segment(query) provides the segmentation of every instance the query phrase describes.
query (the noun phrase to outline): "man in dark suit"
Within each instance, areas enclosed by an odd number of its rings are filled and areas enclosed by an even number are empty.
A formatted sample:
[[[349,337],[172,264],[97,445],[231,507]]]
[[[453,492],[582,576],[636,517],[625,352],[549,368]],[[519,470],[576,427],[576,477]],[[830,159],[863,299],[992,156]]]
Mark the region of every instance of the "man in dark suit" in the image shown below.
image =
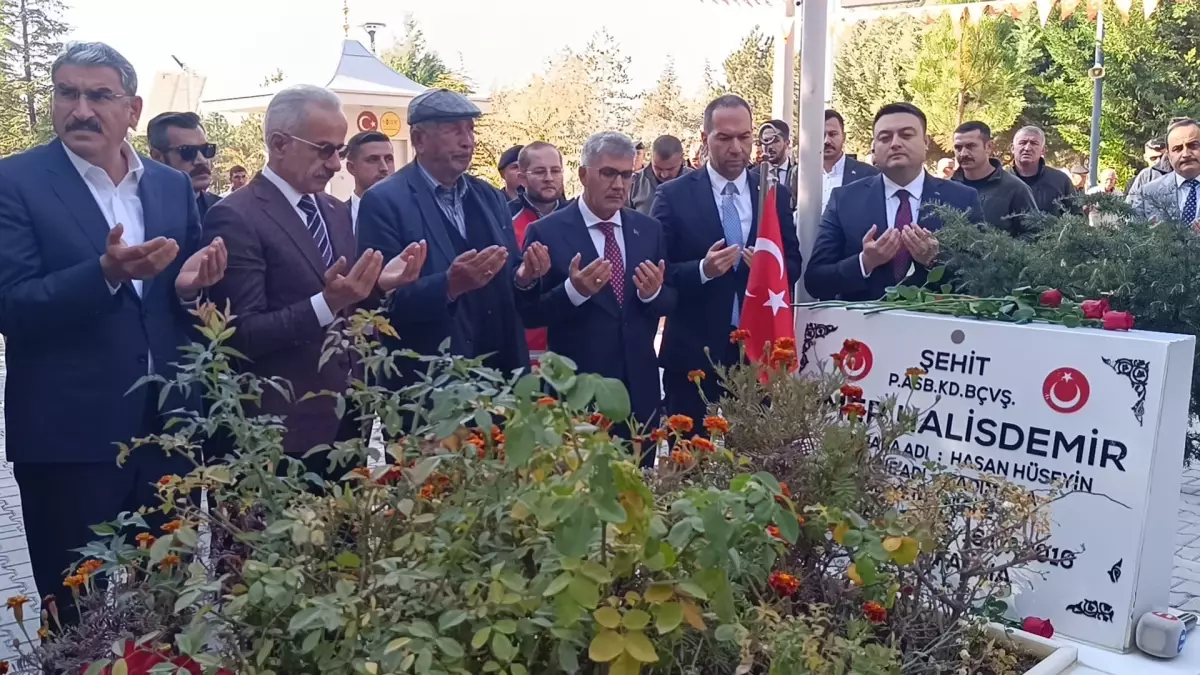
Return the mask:
[[[152,158],[189,175],[196,194],[196,201],[202,221],[210,207],[220,201],[220,197],[208,191],[211,184],[211,161],[215,156],[218,147],[208,141],[198,115],[193,112],[166,112],[157,116],[147,124],[147,140]]]
[[[174,378],[181,348],[197,337],[188,310],[195,307],[201,291],[223,275],[226,255],[222,241],[200,248],[200,226],[193,187],[185,174],[138,155],[125,139],[142,111],[133,65],[103,43],[73,43],[54,61],[51,118],[58,140],[0,160],[0,332],[5,336],[7,353],[6,411],[7,451],[20,492],[31,561],[38,593],[57,595],[59,608],[70,618],[71,593],[63,588],[63,572],[80,558],[73,550],[95,538],[88,526],[115,518],[120,512],[158,505],[154,483],[164,475],[186,473],[190,460],[146,447],[133,452],[123,469],[117,466],[117,444],[164,431],[157,384],[131,389],[144,375]],[[199,401],[172,392],[163,410],[198,407]]]
[[[879,173],[878,169],[870,164],[858,161],[854,156],[845,154],[844,149],[845,137],[844,118],[834,109],[826,109],[824,115],[823,170],[822,209],[826,206],[833,189]]]
[[[397,255],[414,242],[429,240],[429,252],[417,282],[395,290],[384,307],[400,338],[386,343],[390,348],[409,348],[421,354],[438,354],[441,344],[449,337],[451,353],[472,357],[491,354],[484,363],[503,371],[528,367],[529,361],[523,326],[517,311],[515,286],[530,287],[549,267],[549,257],[543,245],[529,247],[523,259],[517,247],[508,208],[496,189],[466,173],[475,149],[474,121],[482,114],[476,106],[460,94],[446,90],[428,90],[412,100],[407,113],[416,160],[365,193],[359,210],[358,243],[360,250],[377,249],[386,257]],[[413,367],[398,363],[403,375],[391,385],[398,387],[412,381]]]
[[[377,289],[385,293],[413,280],[422,262],[423,248],[416,242],[384,266],[381,254],[369,248],[357,256],[348,205],[323,193],[326,184],[342,168],[339,156],[348,127],[337,96],[323,88],[304,85],[283,89],[269,103],[264,121],[268,153],[267,166],[242,190],[235,192],[215,207],[205,221],[205,237],[225,239],[230,259],[225,278],[212,289],[218,305],[228,300],[236,318],[231,343],[250,360],[243,367],[261,377],[280,377],[290,382],[295,395],[290,402],[269,387],[263,394],[262,412],[282,416],[287,427],[283,447],[290,456],[299,457],[315,446],[351,439],[360,434],[360,422],[352,412],[337,419],[332,397],[300,398],[309,393],[346,391],[351,374],[350,354],[338,354],[318,368],[327,332],[338,316],[346,316]],[[304,458],[310,472],[337,477],[345,468],[330,470],[326,455]]]
[[[566,208],[533,223],[526,234],[526,246],[541,242],[550,251],[550,270],[534,287],[522,292],[522,315],[529,326],[547,326],[549,350],[573,359],[580,370],[622,380],[629,392],[636,426],[656,424],[661,398],[654,342],[659,320],[673,308],[676,298],[674,289],[664,286],[666,247],[659,222],[625,206],[634,174],[635,145],[631,139],[617,132],[604,132],[591,136],[583,146],[579,175],[583,190],[582,196]],[[644,466],[653,466],[654,455],[652,451],[642,458]]]
[[[935,233],[942,224],[931,208],[938,203],[964,210],[972,222],[984,222],[978,193],[972,188],[928,175],[924,168],[928,143],[925,114],[909,103],[895,103],[881,107],[874,120],[874,156],[882,174],[834,189],[823,217],[805,275],[806,290],[818,299],[873,300],[883,296],[887,287],[901,283],[924,285],[929,268],[935,263],[939,248]]]
[[[677,306],[668,316],[660,352],[665,398],[664,412],[701,419],[707,410],[695,383],[688,378],[690,370],[703,370],[708,374],[702,381],[705,399],[715,404],[722,390],[709,361],[730,366],[738,361],[738,346],[730,343],[730,332],[737,328],[757,234],[760,181],[747,170],[754,138],[751,110],[745,100],[735,95],[724,95],[710,102],[704,112],[702,136],[710,157],[701,169],[660,186],[651,213],[662,224],[667,244],[668,266],[667,284],[678,292]],[[786,185],[779,185],[776,202],[784,244],[783,254],[790,281],[795,284],[801,277],[801,256]]]

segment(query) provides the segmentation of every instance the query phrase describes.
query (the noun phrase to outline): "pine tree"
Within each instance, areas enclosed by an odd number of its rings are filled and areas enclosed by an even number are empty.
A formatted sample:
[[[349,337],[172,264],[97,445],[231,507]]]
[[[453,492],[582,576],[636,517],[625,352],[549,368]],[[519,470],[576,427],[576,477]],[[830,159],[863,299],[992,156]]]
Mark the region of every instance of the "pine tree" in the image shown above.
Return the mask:
[[[10,80],[20,82],[20,99],[26,120],[26,129],[30,136],[46,135],[46,124],[40,119],[47,108],[51,89],[50,70],[53,60],[63,48],[61,38],[68,32],[68,25],[60,19],[66,7],[61,0],[0,0],[0,22],[10,29],[4,37],[3,52],[4,62],[1,66]]]
[[[737,93],[750,104],[756,126],[772,118],[774,55],[774,38],[763,34],[759,27],[755,27],[743,40],[739,48],[729,55],[723,63],[725,80],[723,84],[718,83],[712,92],[714,97],[726,93]]]
[[[909,86],[910,74],[920,49],[924,26],[916,19],[903,17],[899,18],[885,18],[856,24],[839,46],[836,57],[833,96],[834,107],[846,120],[847,150],[865,154],[871,151],[872,128],[874,115],[881,106],[892,102],[912,100]]]
[[[437,52],[428,49],[425,40],[424,33],[415,20],[410,17],[405,22],[405,38],[383,52],[379,58],[390,67],[413,81],[431,88],[443,88],[466,94],[473,93],[471,85],[467,78],[450,67]]]
[[[702,103],[683,97],[673,60],[668,60],[656,84],[655,88],[643,94],[633,127],[637,138],[649,142],[661,135],[668,134],[673,135],[685,142],[698,135],[702,121]]]

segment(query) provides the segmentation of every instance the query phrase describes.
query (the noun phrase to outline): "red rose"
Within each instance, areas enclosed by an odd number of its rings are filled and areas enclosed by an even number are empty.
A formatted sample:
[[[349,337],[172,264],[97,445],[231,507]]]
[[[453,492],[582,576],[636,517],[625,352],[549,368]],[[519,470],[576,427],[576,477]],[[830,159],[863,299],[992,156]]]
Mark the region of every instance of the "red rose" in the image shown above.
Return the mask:
[[[1134,325],[1134,319],[1133,315],[1127,312],[1107,311],[1103,314],[1103,328],[1107,330],[1131,330]]]
[[[1081,303],[1081,308],[1085,317],[1089,319],[1102,319],[1104,313],[1109,311],[1110,307],[1107,299],[1101,299],[1099,300],[1086,300]]]
[[[1043,292],[1040,297],[1040,303],[1045,306],[1055,308],[1060,307],[1063,299],[1063,295],[1058,289],[1050,289]]]
[[[1022,629],[1026,632],[1049,639],[1054,637],[1054,628],[1050,620],[1034,617],[1026,617],[1022,624]]]

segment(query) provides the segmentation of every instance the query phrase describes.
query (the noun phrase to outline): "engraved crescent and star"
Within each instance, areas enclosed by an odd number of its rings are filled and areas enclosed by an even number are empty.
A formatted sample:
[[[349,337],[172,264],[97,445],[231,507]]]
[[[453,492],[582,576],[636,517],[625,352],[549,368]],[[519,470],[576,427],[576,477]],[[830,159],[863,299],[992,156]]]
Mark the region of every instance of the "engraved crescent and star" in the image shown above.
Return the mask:
[[[785,280],[784,265],[784,259],[781,251],[777,245],[770,239],[760,237],[756,239],[754,257],[758,257],[759,251],[768,254],[777,260],[780,272],[780,280]],[[784,290],[777,292],[768,289],[768,297],[764,304],[772,309],[773,316],[778,314],[780,310],[787,308],[788,304],[784,298],[786,291],[786,281],[784,282]],[[747,292],[745,297],[756,297],[752,294]]]

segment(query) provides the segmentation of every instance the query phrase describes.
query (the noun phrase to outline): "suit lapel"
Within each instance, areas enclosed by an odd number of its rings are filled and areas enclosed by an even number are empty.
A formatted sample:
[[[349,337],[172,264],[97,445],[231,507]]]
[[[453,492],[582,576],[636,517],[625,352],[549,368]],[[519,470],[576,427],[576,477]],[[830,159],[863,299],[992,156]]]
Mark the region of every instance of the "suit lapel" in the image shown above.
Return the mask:
[[[331,208],[329,202],[322,197],[318,197],[317,201],[319,209],[326,225],[331,244],[334,260],[344,256],[351,265],[357,258],[352,224],[341,216],[346,215]]]
[[[573,208],[570,224],[564,228],[564,235],[567,239],[570,248],[579,252],[581,269],[600,257],[581,213],[577,205]],[[621,316],[621,309],[611,283],[608,283],[588,301],[598,304],[607,311],[616,316]],[[622,229],[624,235],[624,225]]]
[[[291,239],[314,273],[323,282],[326,269],[315,242],[295,209],[278,189],[266,178],[259,174],[249,186],[262,203],[262,208],[269,218]]]
[[[871,222],[864,223],[863,233],[869,231],[871,225],[876,225],[876,240],[889,229],[888,218],[888,209],[885,186],[881,176],[877,176],[872,179],[871,187],[869,191],[870,201],[868,214],[874,212],[875,216]]]
[[[941,222],[932,209],[937,204],[945,203],[941,193],[941,187],[947,182],[926,173],[924,187],[922,191],[921,206],[915,222],[922,227],[928,230],[935,230],[940,228]]]
[[[649,255],[643,243],[644,239],[643,235],[632,222],[631,214],[636,212],[629,209],[622,209],[622,231],[625,254],[625,302],[641,302],[636,296],[637,290],[633,281],[634,273],[640,263],[649,259]],[[657,264],[657,261],[649,261],[653,264]]]
[[[759,176],[753,173],[747,172],[747,182],[750,199],[750,204],[752,216],[751,225],[745,246],[754,246],[757,238],[757,229],[760,217],[759,210],[759,193],[760,183]]]
[[[61,142],[56,140],[45,149],[52,159],[46,170],[55,177],[47,182],[98,254],[105,253],[109,228],[105,218],[90,190],[66,154]]]
[[[457,256],[455,249],[443,224],[440,210],[434,201],[432,191],[419,174],[420,169],[414,162],[411,166],[408,178],[409,185],[425,223],[425,232],[434,244],[433,249],[441,254],[443,261],[440,268],[447,269]]]
[[[703,227],[706,222],[710,232],[709,240],[713,242],[724,237],[724,233],[721,218],[713,192],[713,187],[706,167],[702,167],[688,175],[692,177],[692,185],[693,199],[702,216],[700,225]]]
[[[149,241],[161,235],[165,231],[164,222],[163,206],[159,198],[159,190],[155,189],[156,178],[151,177],[149,170],[144,170],[137,190],[143,211],[144,241]],[[150,290],[157,277],[143,281],[142,297],[149,297]]]

